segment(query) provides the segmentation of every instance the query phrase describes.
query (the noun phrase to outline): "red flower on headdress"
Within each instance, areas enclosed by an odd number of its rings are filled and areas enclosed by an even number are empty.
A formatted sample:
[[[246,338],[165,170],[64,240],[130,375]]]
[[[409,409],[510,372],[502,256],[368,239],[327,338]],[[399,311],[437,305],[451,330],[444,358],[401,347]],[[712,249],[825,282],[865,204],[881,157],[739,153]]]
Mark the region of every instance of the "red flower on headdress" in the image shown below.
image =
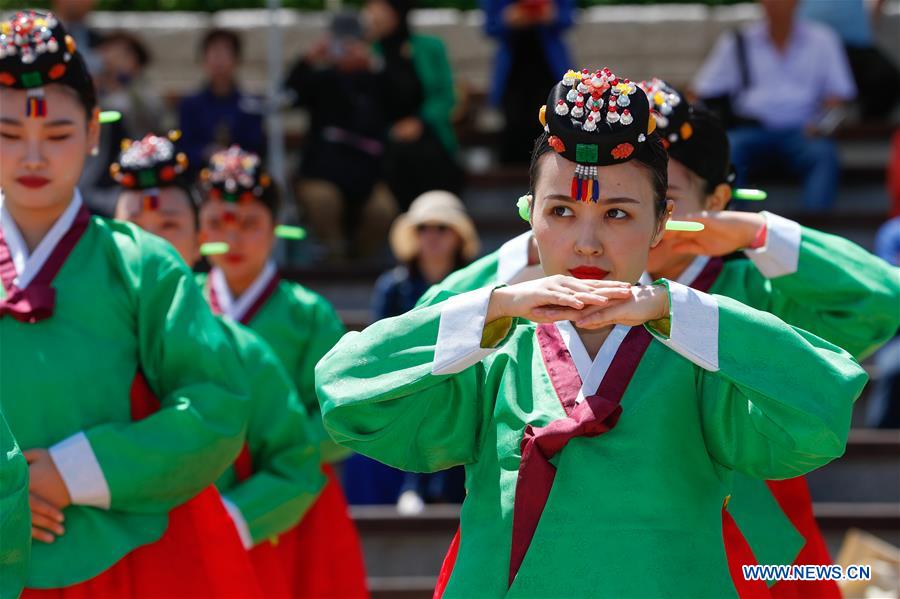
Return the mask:
[[[548,143],[556,152],[561,153],[565,152],[565,145],[559,137],[555,136],[549,136]]]
[[[618,160],[622,160],[628,158],[632,154],[634,150],[634,146],[632,144],[625,142],[626,143],[621,143],[611,150],[612,157]]]

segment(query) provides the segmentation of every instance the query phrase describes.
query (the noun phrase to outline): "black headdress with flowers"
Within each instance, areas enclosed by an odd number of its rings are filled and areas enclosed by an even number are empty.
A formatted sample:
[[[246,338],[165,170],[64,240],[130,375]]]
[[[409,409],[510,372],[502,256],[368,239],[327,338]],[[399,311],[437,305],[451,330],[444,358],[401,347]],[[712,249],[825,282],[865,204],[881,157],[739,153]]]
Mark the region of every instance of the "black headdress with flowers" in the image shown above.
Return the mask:
[[[214,153],[211,157],[207,166],[200,172],[200,183],[209,200],[233,203],[260,201],[267,206],[274,215],[277,211],[277,195],[270,176],[264,171],[261,159],[257,154],[246,151],[234,144],[230,148]]]
[[[169,186],[177,186],[188,190],[189,184],[186,175],[188,160],[186,154],[177,151],[174,144],[180,137],[180,131],[171,131],[164,137],[148,134],[139,140],[124,140],[118,161],[110,165],[110,174],[117,183],[127,189],[144,191],[144,210],[150,210],[158,208],[158,188]]]
[[[657,129],[670,156],[701,177],[712,187],[722,183],[733,183],[734,173],[730,160],[730,146],[726,131],[716,116],[702,108],[691,105],[681,93],[661,79],[655,78],[649,81],[643,81],[640,85],[646,93],[651,105],[651,111],[657,123]]]
[[[570,70],[551,91],[546,105],[541,109],[540,119],[550,137],[547,142],[559,154],[577,164],[572,183],[571,197],[585,201],[597,201],[599,197],[598,167],[626,162],[630,159],[640,144],[644,144],[656,125],[650,114],[649,104],[645,94],[634,82],[618,77],[607,68],[592,72],[586,69],[579,72]]]
[[[29,11],[18,13],[8,21],[0,22],[0,85],[17,89],[27,89],[26,116],[33,118],[44,118],[48,114],[43,89],[49,83],[65,83],[77,89],[91,82],[84,63],[76,53],[76,44],[73,38],[67,34],[61,22],[51,13]]]

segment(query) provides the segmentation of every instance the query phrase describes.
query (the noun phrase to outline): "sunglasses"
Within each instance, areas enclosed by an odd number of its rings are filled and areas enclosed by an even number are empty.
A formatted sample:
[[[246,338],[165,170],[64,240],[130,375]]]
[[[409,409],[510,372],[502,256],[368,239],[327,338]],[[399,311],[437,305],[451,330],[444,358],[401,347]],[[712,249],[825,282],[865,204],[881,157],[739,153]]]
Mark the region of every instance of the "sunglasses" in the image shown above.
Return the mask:
[[[423,233],[429,231],[434,231],[440,233],[444,233],[450,230],[450,226],[443,224],[429,224],[420,224],[416,226],[416,231],[419,233]]]

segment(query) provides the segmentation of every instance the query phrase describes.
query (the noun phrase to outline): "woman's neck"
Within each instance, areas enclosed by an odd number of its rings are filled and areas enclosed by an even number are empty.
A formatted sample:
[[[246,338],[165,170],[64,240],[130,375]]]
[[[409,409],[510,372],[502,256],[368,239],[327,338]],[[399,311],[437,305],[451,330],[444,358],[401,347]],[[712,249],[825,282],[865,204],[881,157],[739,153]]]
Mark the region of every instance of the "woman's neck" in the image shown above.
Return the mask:
[[[15,223],[30,254],[34,251],[69,205],[70,202],[55,203],[50,206],[35,208],[27,208],[10,201],[7,196],[4,206]]]
[[[421,274],[429,284],[434,284],[438,283],[446,277],[453,269],[454,264],[454,260],[451,256],[450,258],[439,258],[419,259],[417,266]]]
[[[614,327],[612,325],[599,329],[595,329],[589,330],[576,328],[576,331],[591,360],[594,360],[600,349]]]
[[[234,298],[238,298],[245,293],[250,286],[251,286],[262,271],[248,274],[230,274],[223,272],[228,288]]]

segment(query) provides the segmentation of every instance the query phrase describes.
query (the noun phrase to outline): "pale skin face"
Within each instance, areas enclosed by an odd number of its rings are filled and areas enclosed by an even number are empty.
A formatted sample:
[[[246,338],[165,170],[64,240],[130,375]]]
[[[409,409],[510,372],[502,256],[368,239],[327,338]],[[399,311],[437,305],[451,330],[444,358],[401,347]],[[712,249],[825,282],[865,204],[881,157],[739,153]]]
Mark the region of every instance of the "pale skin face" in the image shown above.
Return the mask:
[[[211,264],[221,269],[233,294],[240,294],[248,287],[262,271],[270,255],[275,242],[274,228],[275,224],[271,212],[259,201],[231,203],[220,201],[206,201],[202,207],[200,213],[200,243],[215,242],[226,242],[229,247],[228,253],[210,257]]]
[[[575,164],[553,153],[544,155],[535,191],[531,223],[545,275],[573,275],[573,270],[583,267],[599,269],[597,278],[614,281],[637,282],[646,267],[648,251],[661,240],[660,220],[656,217],[652,185],[645,169],[633,162],[599,168],[601,191],[598,203],[587,203],[573,200],[569,195]]]
[[[158,208],[151,210],[144,210],[144,192],[137,190],[124,190],[120,193],[116,207],[115,218],[131,222],[145,230],[166,240],[177,250],[186,264],[193,265],[199,258],[199,251],[195,217],[190,205],[190,200],[184,190],[176,187],[160,188],[158,195]]]
[[[4,203],[21,230],[29,248],[33,249],[68,205],[71,200],[86,158],[99,141],[100,128],[97,109],[89,122],[74,90],[58,84],[51,84],[44,88],[47,111],[47,118],[25,118],[26,91],[4,88],[0,90],[0,184],[5,198]]]

